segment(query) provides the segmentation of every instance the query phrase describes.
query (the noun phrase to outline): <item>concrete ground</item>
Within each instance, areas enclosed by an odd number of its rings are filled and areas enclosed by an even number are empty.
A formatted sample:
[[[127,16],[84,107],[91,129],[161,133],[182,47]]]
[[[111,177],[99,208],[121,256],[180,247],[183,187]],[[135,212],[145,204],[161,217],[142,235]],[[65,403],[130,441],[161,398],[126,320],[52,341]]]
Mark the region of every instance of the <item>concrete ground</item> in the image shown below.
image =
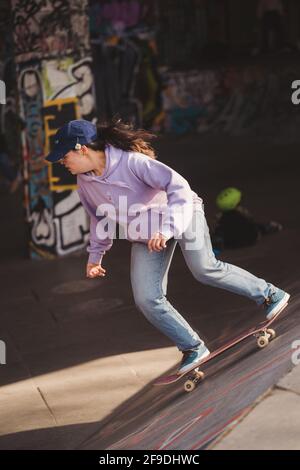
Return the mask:
[[[300,367],[298,366],[283,378],[254,404],[252,409],[234,428],[225,435],[221,437],[209,448],[213,450],[300,450]]]
[[[214,200],[218,191],[229,185],[235,185],[243,190],[245,206],[260,220],[276,220],[283,224],[284,231],[261,240],[256,246],[224,252],[221,258],[244,268],[288,290],[294,296],[289,313],[278,325],[279,337],[265,350],[256,353],[251,342],[237,348],[209,368],[207,380],[191,395],[182,394],[182,385],[169,390],[151,387],[151,382],[175,366],[181,357],[176,347],[147,321],[134,305],[130,283],[130,242],[117,240],[105,261],[106,279],[88,280],[84,278],[85,252],[55,260],[32,261],[25,258],[25,228],[21,218],[21,192],[13,198],[1,195],[0,206],[3,225],[0,248],[1,310],[0,339],[6,344],[6,364],[0,364],[0,449],[100,449],[118,447],[124,448],[167,449],[205,448],[228,427],[251,409],[254,402],[291,369],[290,343],[300,337],[299,317],[300,236],[299,210],[293,205],[297,198],[299,166],[298,149],[292,145],[255,144],[250,140],[221,138],[210,140],[190,136],[178,140],[165,140],[160,143],[160,159],[173,167],[188,179],[193,189],[204,199],[207,220],[211,227],[215,213]],[[187,269],[180,251],[177,246],[170,271],[168,293],[173,304],[198,331],[212,349],[217,348],[233,332],[242,330],[260,315],[248,299],[198,283]],[[287,394],[296,405],[298,397],[294,393],[276,388],[272,399],[277,401],[282,394]]]
[[[124,294],[118,289],[116,281],[109,280],[110,288],[104,282],[84,279],[82,273],[86,256],[82,256],[54,261],[9,263],[0,267],[2,283],[0,339],[6,343],[6,364],[0,365],[1,381],[0,408],[0,449],[17,449],[74,448],[97,428],[99,422],[125,400],[137,393],[157,375],[170,367],[179,359],[175,347],[159,348],[155,339],[156,333],[135,310],[129,295]],[[135,334],[140,335],[131,341],[131,321],[135,326]],[[110,266],[112,280],[118,265],[114,269]],[[113,296],[113,289],[119,293]]]

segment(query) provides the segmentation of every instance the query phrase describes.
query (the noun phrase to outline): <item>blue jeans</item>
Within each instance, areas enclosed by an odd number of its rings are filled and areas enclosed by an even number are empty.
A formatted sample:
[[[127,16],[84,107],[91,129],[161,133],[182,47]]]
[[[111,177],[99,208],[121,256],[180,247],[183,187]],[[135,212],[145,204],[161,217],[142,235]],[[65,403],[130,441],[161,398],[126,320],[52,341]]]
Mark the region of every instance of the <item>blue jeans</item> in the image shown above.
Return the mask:
[[[213,252],[209,230],[205,216],[203,204],[203,210],[194,210],[192,221],[180,239],[171,238],[167,242],[167,248],[158,252],[154,251],[149,252],[147,244],[139,242],[132,242],[131,255],[131,282],[135,304],[148,320],[175,343],[180,351],[196,348],[204,342],[166,298],[168,278],[168,273],[176,245],[179,244],[185,260],[193,276],[201,283],[221,288],[247,297],[261,305],[267,297],[277,290],[275,286],[237,266],[218,260]]]

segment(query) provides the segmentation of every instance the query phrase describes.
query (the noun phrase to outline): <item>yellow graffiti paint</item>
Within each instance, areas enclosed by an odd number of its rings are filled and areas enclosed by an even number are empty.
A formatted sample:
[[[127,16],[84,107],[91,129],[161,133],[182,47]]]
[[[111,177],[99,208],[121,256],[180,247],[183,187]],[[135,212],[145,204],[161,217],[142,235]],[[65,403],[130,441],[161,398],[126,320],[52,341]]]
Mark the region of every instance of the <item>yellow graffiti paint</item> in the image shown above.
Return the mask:
[[[55,126],[55,123],[59,114],[64,114],[66,108],[68,108],[68,115],[66,115],[66,122],[73,119],[80,119],[80,115],[78,101],[78,97],[72,97],[68,98],[60,98],[58,99],[45,101],[44,106],[44,121],[45,143],[45,156],[51,151],[50,142],[51,137],[56,134],[59,126]],[[49,186],[52,191],[56,191],[77,190],[77,184],[67,184],[58,177],[53,174],[53,165],[48,162],[48,168]],[[71,110],[71,116],[70,113],[70,108]]]

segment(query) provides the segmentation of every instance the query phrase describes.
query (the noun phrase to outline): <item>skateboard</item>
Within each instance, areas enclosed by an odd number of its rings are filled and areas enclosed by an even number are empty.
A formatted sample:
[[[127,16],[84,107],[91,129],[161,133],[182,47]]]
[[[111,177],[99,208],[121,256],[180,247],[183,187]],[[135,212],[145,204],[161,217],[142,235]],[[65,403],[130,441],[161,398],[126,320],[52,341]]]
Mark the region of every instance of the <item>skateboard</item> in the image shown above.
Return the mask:
[[[257,342],[257,346],[261,349],[265,348],[276,336],[276,333],[274,329],[269,328],[287,306],[288,301],[275,316],[269,320],[265,320],[252,328],[242,333],[238,336],[209,354],[206,358],[202,359],[199,363],[195,364],[187,371],[181,374],[175,374],[161,377],[152,384],[155,386],[168,385],[177,382],[185,376],[190,374],[186,381],[184,383],[184,389],[186,392],[190,392],[194,390],[199,382],[205,378],[204,372],[199,370],[199,366],[204,365],[214,358],[251,336],[255,337]]]

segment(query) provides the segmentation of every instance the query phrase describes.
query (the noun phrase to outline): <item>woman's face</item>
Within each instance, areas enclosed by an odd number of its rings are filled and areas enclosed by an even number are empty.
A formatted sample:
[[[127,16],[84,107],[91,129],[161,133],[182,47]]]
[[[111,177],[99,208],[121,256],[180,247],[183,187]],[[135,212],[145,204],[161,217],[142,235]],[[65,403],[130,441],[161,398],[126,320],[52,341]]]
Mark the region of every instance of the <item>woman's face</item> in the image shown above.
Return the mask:
[[[74,175],[75,175],[92,171],[94,166],[87,153],[80,150],[70,150],[59,162],[63,165]]]

